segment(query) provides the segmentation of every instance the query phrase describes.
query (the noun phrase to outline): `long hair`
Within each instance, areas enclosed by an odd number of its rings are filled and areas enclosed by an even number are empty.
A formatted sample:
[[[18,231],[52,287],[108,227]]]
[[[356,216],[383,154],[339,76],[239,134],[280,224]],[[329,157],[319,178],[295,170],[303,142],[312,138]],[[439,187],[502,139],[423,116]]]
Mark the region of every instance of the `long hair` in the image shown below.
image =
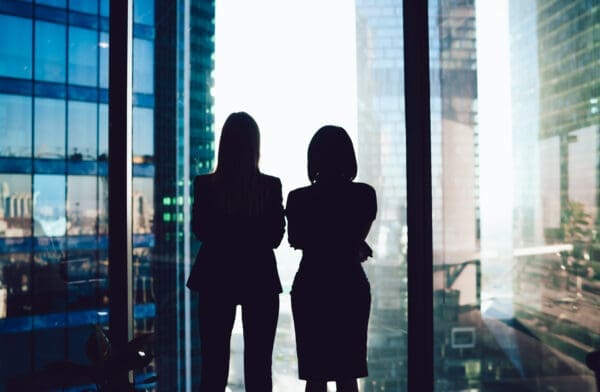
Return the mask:
[[[312,184],[321,181],[350,181],[354,180],[357,174],[357,162],[355,153],[352,142],[347,132],[342,128],[338,126],[326,125],[319,129],[312,138],[308,150],[307,165],[309,179]]]
[[[259,175],[260,135],[257,123],[250,115],[244,112],[237,112],[229,115],[223,126],[219,145],[217,166],[214,174],[220,196],[220,201],[227,212],[234,213],[243,213],[253,215],[257,214],[262,210],[264,197],[260,194],[258,183]]]

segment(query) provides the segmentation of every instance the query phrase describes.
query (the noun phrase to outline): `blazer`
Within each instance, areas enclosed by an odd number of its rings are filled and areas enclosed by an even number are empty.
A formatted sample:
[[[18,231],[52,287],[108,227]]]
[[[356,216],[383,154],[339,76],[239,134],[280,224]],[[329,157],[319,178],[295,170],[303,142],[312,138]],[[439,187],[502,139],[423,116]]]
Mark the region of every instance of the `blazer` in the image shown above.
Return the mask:
[[[239,213],[227,213],[219,202],[219,195],[216,187],[214,174],[196,176],[194,183],[194,198],[192,210],[192,230],[196,237],[202,244],[187,282],[187,287],[204,295],[217,296],[239,302],[248,297],[281,293],[282,289],[277,269],[275,256],[273,250],[278,247],[284,234],[285,222],[282,198],[281,181],[275,177],[259,174],[257,192],[264,197],[264,210],[255,216]]]

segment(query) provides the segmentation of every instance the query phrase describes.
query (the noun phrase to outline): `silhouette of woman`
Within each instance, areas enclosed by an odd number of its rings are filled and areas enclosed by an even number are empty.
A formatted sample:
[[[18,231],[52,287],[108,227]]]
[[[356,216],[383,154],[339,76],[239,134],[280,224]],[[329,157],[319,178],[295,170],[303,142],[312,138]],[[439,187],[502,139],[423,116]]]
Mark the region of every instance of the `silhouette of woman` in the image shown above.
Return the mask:
[[[311,140],[308,151],[308,176],[312,185],[292,191],[288,196],[286,210],[288,225],[288,238],[291,246],[304,252],[292,286],[292,309],[295,328],[299,373],[299,378],[307,380],[306,391],[326,391],[326,381],[336,381],[338,391],[358,391],[356,379],[368,375],[366,356],[367,329],[370,309],[370,286],[361,264],[372,252],[364,240],[376,215],[377,203],[374,189],[366,184],[353,182],[357,172],[357,163],[351,140],[344,129],[336,126],[325,126],[318,130]]]
[[[202,243],[187,283],[190,289],[199,292],[199,317],[201,361],[201,373],[200,392],[216,392],[225,390],[228,376],[231,334],[237,305],[241,304],[244,341],[244,366],[246,391],[272,391],[271,365],[273,345],[279,309],[279,294],[282,290],[277,270],[273,249],[279,246],[284,232],[285,222],[282,203],[281,183],[278,178],[265,175],[259,171],[259,129],[253,118],[245,112],[230,114],[223,127],[219,146],[217,167],[214,173],[196,177],[194,181],[194,199],[192,221],[192,229],[195,235]]]

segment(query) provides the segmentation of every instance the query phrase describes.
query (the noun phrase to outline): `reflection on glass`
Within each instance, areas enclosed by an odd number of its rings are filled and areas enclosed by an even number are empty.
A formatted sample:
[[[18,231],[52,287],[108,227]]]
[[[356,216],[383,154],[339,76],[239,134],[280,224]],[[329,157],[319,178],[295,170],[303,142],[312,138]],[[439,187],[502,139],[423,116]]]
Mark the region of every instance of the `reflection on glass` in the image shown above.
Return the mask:
[[[65,26],[41,21],[36,21],[35,28],[35,79],[54,82],[64,82],[66,75],[66,30]]]
[[[72,160],[92,160],[96,159],[97,149],[97,104],[93,103],[77,101],[69,101],[68,106],[68,157]]]
[[[376,189],[378,197],[378,215],[371,229],[368,240],[374,251],[374,258],[364,263],[371,285],[372,303],[369,330],[368,351],[369,377],[364,380],[363,391],[402,391],[406,389],[407,350],[406,253],[407,230],[406,221],[406,190],[403,55],[402,1],[394,1],[383,4],[366,1],[356,1],[357,94],[358,98],[358,141],[357,146],[360,180],[369,183]]]
[[[106,161],[108,157],[108,105],[104,104],[99,104],[99,120],[98,124],[99,128],[98,133],[98,160]]]
[[[31,273],[31,262],[30,255],[25,253],[13,253],[9,254],[0,254],[0,319],[12,317],[23,316],[31,314],[31,292],[32,288]]]
[[[99,176],[98,179],[98,235],[104,235],[108,234],[108,177],[103,176]]]
[[[65,175],[34,175],[33,190],[33,202],[34,234],[36,237],[57,236],[64,236],[66,231],[65,190]]]
[[[65,253],[61,250],[57,251],[37,252],[33,254],[33,291],[32,295],[33,303],[33,314],[56,313],[65,312],[67,305],[67,278],[65,260]],[[50,243],[52,247],[58,249],[59,245],[55,240],[51,238]]]
[[[134,23],[149,25],[154,25],[154,0],[135,0],[134,2],[133,13]]]
[[[154,92],[154,45],[152,41],[136,38],[134,38],[133,43],[133,92],[151,94]]]
[[[109,34],[105,32],[100,32],[99,48],[100,56],[100,67],[99,71],[100,77],[99,83],[101,88],[108,88],[108,77],[109,55]]]
[[[3,37],[0,47],[0,76],[4,76],[29,79],[32,77],[32,21],[27,19],[0,14],[0,36]]]
[[[133,147],[134,163],[151,163],[154,155],[154,142],[153,138],[148,136],[154,128],[154,113],[153,109],[134,107],[133,110]]]
[[[35,111],[34,154],[36,158],[64,158],[65,154],[65,101],[56,99],[44,98],[35,98]]]
[[[133,196],[133,202],[132,206],[133,216],[133,232],[136,234],[147,234],[153,232],[154,210],[154,182],[152,178],[136,178],[133,179],[133,188],[132,192]]]
[[[9,157],[27,157],[31,155],[31,101],[30,97],[15,95],[0,94],[0,141],[0,156]]]
[[[592,2],[537,2],[533,0],[510,0],[490,2],[430,0],[430,22],[432,93],[432,167],[434,203],[434,236],[435,328],[435,390],[489,389],[558,390],[595,391],[594,375],[585,364],[586,354],[597,349],[600,336],[598,313],[598,202],[600,119],[597,97],[600,77],[589,65],[598,60],[593,33],[600,25],[592,16],[600,7]]]
[[[33,200],[31,190],[31,176],[27,175],[7,174],[0,174],[0,237],[25,237],[30,236],[32,232],[31,228],[33,212]]]
[[[98,77],[98,65],[97,61],[99,44],[97,31],[69,26],[69,45],[68,62],[69,66],[68,71],[68,83],[89,86],[96,86]]]
[[[67,181],[67,233],[70,235],[96,235],[96,230],[98,213],[97,202],[97,177],[93,176],[68,176]]]

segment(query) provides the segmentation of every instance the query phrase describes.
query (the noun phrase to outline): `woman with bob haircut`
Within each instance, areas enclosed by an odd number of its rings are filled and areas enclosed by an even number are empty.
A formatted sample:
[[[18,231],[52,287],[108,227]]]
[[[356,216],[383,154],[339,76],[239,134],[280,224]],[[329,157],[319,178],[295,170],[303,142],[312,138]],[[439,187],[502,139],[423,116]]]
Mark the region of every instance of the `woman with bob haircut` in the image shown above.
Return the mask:
[[[375,190],[367,184],[353,182],[357,172],[357,163],[351,139],[343,128],[329,125],[319,129],[313,137],[308,148],[308,175],[311,185],[289,192],[286,208],[289,243],[293,248],[303,250],[302,258],[292,286],[292,309],[295,328],[299,373],[299,378],[306,380],[306,392],[326,391],[326,381],[336,381],[338,391],[358,391],[356,378],[367,377],[367,330],[371,300],[369,283],[361,265],[372,253],[365,240],[376,214],[377,207]]]
[[[260,139],[258,125],[251,116],[243,112],[230,114],[224,124],[219,145],[217,168],[214,173],[195,177],[194,183],[194,198],[192,214],[192,229],[195,235],[202,243],[187,283],[188,288],[199,293],[199,319],[201,359],[200,392],[216,392],[225,390],[228,378],[231,334],[237,305],[241,305],[244,341],[244,367],[246,391],[266,392],[272,390],[271,364],[273,346],[279,310],[279,294],[282,290],[273,249],[279,246],[284,232],[285,222],[282,201],[281,183],[278,178],[262,174],[259,169],[259,153]]]

